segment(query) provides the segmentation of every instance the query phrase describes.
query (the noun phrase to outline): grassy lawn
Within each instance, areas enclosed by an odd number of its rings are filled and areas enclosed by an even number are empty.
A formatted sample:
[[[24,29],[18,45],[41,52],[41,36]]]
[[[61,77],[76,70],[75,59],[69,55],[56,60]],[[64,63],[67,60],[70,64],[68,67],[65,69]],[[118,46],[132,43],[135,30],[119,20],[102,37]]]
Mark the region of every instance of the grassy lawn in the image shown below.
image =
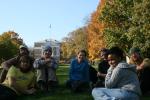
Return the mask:
[[[16,100],[93,100],[91,94],[89,93],[84,93],[80,94],[82,93],[79,94],[70,92],[70,90],[65,87],[65,83],[68,78],[68,66],[66,65],[60,65],[58,69],[57,68],[57,73],[60,84],[60,85],[55,91],[46,93],[40,93],[40,92],[34,95],[22,96],[21,96]]]

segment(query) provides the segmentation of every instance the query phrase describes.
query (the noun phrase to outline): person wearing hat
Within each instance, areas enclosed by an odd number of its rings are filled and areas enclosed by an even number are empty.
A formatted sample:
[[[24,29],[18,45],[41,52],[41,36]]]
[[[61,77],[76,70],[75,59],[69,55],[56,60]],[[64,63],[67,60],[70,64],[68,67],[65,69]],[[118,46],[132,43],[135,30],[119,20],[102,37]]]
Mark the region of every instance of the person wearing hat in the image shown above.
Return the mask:
[[[143,58],[141,52],[141,50],[139,48],[135,47],[131,48],[129,51],[130,59],[129,64],[133,64],[136,65],[136,68],[138,76],[140,83],[140,87],[143,95],[145,95],[150,94],[150,79],[149,81],[150,73],[150,59],[148,58]]]
[[[44,46],[43,50],[43,54],[41,58],[38,58],[35,60],[33,65],[34,67],[37,71],[37,85],[40,90],[44,92],[51,90],[53,90],[58,84],[58,82],[56,74],[56,70],[58,67],[58,65],[56,61],[52,56],[52,50],[51,46],[47,45],[48,46]]]
[[[3,69],[2,70],[0,76],[0,83],[1,83],[5,80],[6,76],[7,73],[9,68],[12,66],[16,66],[17,68],[19,61],[20,57],[24,56],[25,55],[29,56],[30,59],[33,63],[34,59],[34,58],[30,56],[29,55],[29,51],[27,46],[25,45],[20,45],[19,47],[19,51],[18,55],[10,59],[5,61],[1,64]]]

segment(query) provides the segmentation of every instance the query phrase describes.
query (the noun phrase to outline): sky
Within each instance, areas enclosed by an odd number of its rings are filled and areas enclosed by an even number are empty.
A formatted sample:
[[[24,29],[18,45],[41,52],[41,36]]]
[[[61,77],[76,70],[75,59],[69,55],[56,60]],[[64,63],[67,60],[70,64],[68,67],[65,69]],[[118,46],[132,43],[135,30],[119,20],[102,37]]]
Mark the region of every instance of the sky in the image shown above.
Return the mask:
[[[68,33],[73,31],[85,25],[87,20],[96,9],[100,0],[0,0],[0,35],[4,32],[13,31],[19,34],[19,37],[23,39],[24,43],[29,46],[32,47],[34,46],[34,42],[43,41],[41,40],[50,39],[57,40],[61,42],[64,37],[67,37]]]

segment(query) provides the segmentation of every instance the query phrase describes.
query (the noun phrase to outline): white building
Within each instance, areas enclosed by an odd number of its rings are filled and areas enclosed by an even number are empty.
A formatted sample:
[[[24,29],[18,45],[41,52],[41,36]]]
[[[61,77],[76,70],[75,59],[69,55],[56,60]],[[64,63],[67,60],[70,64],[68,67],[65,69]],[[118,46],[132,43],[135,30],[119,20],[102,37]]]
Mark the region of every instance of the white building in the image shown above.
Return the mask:
[[[41,56],[43,53],[43,46],[48,45],[50,45],[52,48],[52,56],[58,60],[59,62],[60,56],[60,47],[61,43],[56,40],[48,39],[50,40],[46,40],[37,42],[34,43],[33,52],[34,57],[37,58],[41,57]]]

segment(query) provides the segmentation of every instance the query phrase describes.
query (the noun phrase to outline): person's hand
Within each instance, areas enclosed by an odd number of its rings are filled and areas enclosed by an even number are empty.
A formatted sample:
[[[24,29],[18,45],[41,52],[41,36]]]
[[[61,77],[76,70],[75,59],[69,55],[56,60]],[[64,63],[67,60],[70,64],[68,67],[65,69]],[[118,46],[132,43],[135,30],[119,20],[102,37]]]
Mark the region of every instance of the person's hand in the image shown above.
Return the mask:
[[[144,65],[142,64],[138,65],[137,64],[136,70],[139,71],[143,69],[144,67]]]
[[[97,74],[97,77],[101,76],[101,73],[99,71]]]

